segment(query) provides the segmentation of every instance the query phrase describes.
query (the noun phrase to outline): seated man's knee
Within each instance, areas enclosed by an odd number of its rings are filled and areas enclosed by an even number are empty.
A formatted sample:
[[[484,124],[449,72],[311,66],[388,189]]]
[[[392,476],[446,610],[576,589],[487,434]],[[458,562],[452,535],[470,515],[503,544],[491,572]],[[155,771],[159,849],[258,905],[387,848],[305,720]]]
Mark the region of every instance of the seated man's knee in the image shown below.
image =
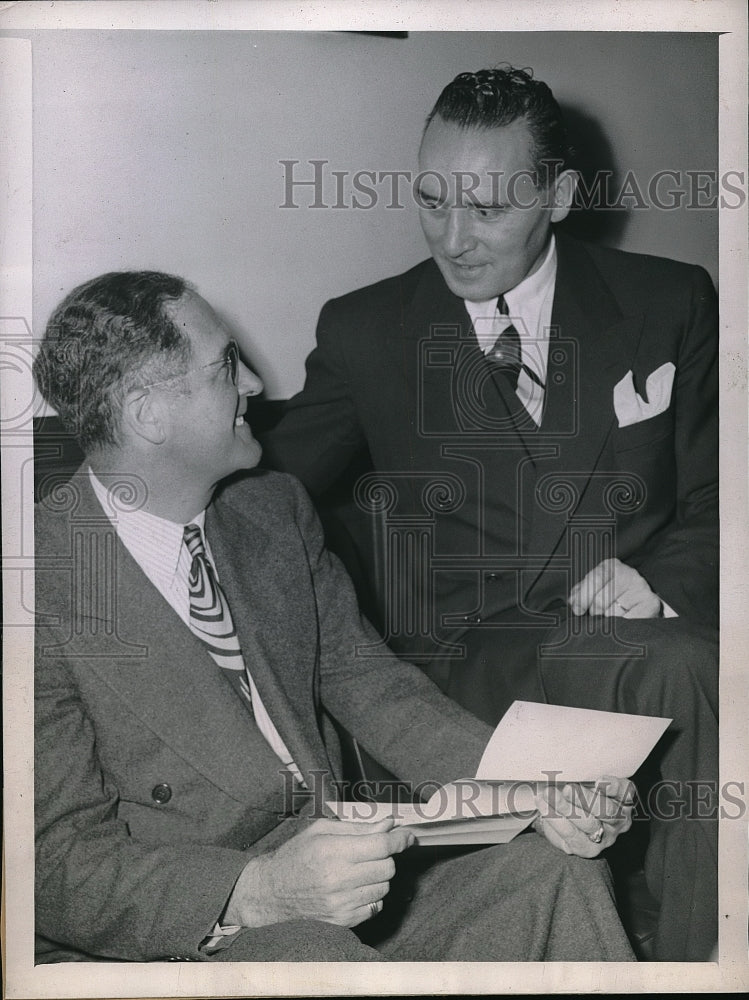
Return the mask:
[[[215,953],[210,959],[221,961],[281,961],[294,962],[347,961],[376,961],[382,959],[378,953],[361,942],[351,929],[334,924],[317,920],[300,919],[257,928],[249,928],[240,932],[229,947]]]
[[[658,630],[656,622],[643,637],[645,652],[642,668],[642,683],[657,683],[665,692],[675,694],[677,703],[690,700],[690,696],[704,697],[711,705],[717,706],[718,683],[718,650],[717,635],[711,636],[705,632],[692,630],[688,625],[676,626],[669,622],[664,628]]]

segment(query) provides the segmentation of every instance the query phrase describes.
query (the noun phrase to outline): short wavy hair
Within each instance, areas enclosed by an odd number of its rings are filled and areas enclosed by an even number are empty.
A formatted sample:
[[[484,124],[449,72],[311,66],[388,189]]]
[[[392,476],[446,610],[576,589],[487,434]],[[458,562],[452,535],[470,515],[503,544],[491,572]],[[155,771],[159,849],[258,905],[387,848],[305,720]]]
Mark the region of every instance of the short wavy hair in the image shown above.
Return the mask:
[[[65,429],[74,435],[85,454],[120,442],[120,423],[122,403],[127,392],[137,386],[182,373],[187,370],[192,353],[189,339],[170,318],[166,306],[193,289],[183,278],[154,271],[109,272],[78,286],[58,305],[49,320],[33,370],[38,388],[45,399],[56,411]]]
[[[533,168],[546,185],[566,167],[571,157],[566,128],[561,110],[547,84],[533,78],[532,69],[519,69],[507,65],[496,68],[461,73],[444,88],[426,120],[425,131],[434,118],[466,128],[489,129],[506,126],[521,118],[526,120],[533,145]]]

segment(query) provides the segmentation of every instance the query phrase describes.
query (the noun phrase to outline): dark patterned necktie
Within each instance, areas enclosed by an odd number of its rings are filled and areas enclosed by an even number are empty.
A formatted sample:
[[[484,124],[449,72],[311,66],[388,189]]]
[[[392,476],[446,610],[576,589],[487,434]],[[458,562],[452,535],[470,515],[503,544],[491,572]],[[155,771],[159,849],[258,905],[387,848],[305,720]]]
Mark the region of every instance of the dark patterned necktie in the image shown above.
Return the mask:
[[[486,357],[493,363],[494,367],[504,375],[514,391],[517,387],[520,371],[523,366],[520,337],[513,324],[509,323],[497,338],[492,348],[487,352]],[[503,296],[499,295],[497,310],[500,316],[508,316],[509,311]]]
[[[203,641],[214,660],[252,712],[252,698],[245,666],[236,632],[227,600],[207,556],[201,530],[198,525],[190,524],[184,528],[184,540],[192,560],[189,577],[190,619],[191,630]]]

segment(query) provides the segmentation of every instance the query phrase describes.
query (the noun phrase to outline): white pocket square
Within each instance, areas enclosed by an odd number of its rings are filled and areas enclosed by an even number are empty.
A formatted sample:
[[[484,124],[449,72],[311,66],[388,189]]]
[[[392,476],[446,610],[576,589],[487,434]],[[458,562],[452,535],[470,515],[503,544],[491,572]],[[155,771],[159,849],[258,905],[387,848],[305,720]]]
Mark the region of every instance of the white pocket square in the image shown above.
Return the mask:
[[[676,365],[668,361],[655,370],[647,377],[645,390],[647,401],[636,392],[631,369],[615,386],[613,393],[613,401],[619,427],[625,427],[651,418],[665,411],[670,403]]]

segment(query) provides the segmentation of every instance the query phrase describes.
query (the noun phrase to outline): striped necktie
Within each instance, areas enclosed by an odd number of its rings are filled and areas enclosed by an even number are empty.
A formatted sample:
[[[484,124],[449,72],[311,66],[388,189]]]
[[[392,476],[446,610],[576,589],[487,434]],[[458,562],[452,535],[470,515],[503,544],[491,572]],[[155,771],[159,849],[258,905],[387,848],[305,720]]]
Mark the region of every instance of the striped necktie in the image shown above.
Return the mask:
[[[228,603],[207,555],[200,527],[190,523],[184,530],[184,541],[192,560],[189,577],[190,621],[191,630],[203,641],[214,660],[240,695],[248,708],[252,711],[252,698],[245,665]]]
[[[492,348],[487,352],[486,357],[492,361],[497,370],[501,371],[510,384],[513,390],[517,389],[518,380],[521,369],[523,367],[520,337],[508,314],[509,310],[503,296],[500,295],[497,304],[498,315],[496,319],[497,323],[506,322],[504,329],[499,333]]]

